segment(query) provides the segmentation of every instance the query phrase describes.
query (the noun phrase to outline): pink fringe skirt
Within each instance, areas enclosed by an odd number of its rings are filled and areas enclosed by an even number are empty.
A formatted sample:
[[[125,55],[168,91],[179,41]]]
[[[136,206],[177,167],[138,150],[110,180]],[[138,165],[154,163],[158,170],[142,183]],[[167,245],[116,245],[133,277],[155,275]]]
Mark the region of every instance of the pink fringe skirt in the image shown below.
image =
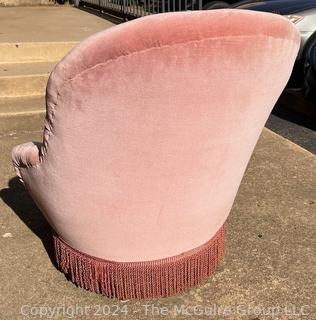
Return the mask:
[[[54,237],[54,245],[56,261],[60,270],[69,276],[70,280],[82,288],[111,297],[121,299],[137,299],[165,297],[180,293],[200,283],[209,277],[216,269],[220,261],[224,254],[225,240],[225,225],[223,225],[209,241],[202,245],[196,248],[178,255],[162,259],[149,261],[131,262],[118,262],[105,260],[85,254],[71,247],[55,234]]]

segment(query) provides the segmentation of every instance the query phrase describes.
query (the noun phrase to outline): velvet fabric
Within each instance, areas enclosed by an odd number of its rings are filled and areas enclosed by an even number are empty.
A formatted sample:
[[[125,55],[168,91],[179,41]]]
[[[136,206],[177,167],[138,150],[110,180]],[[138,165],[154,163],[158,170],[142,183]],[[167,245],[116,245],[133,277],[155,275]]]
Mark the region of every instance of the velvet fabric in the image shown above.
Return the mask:
[[[175,256],[147,261],[127,262],[120,262],[105,260],[90,256],[73,248],[66,243],[57,235],[53,235],[54,250],[57,265],[61,271],[68,275],[69,279],[82,288],[97,293],[101,293],[108,297],[114,297],[120,299],[143,299],[164,297],[174,295],[183,292],[207,279],[215,271],[225,252],[225,224],[216,233],[211,239],[202,245],[184,253]]]
[[[242,10],[226,10],[158,14],[125,23],[91,36],[76,47],[55,67],[48,81],[46,96],[47,109],[43,141],[41,145],[29,143],[13,149],[13,162],[27,189],[59,237],[73,248],[88,255],[117,262],[149,261],[174,256],[191,250],[207,242],[223,225],[229,213],[249,159],[268,116],[289,78],[299,46],[299,34],[289,20],[278,15]]]

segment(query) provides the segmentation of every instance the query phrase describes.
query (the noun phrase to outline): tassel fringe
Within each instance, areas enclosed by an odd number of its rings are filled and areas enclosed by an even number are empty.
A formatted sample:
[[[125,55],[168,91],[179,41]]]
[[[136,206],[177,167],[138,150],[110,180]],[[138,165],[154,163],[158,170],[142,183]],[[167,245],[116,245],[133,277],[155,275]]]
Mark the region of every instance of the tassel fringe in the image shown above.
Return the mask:
[[[129,299],[145,299],[171,296],[187,290],[203,281],[213,273],[214,273],[220,261],[224,254],[225,240],[225,225],[223,225],[214,236],[211,240],[196,248],[179,255],[158,260],[139,262],[118,262],[105,260],[87,255],[71,247],[56,235],[53,236],[56,261],[60,270],[69,276],[70,280],[84,289],[110,297],[124,300]]]

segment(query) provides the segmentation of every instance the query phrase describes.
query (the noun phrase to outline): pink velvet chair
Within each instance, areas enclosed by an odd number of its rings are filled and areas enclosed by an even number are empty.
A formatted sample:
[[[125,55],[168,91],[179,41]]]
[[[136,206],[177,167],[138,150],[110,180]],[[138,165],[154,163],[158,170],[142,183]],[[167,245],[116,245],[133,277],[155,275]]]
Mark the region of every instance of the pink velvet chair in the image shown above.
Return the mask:
[[[267,118],[289,78],[299,46],[299,35],[290,21],[278,15],[240,10],[217,10],[200,12],[185,12],[155,15],[119,25],[92,36],[79,44],[55,67],[48,82],[46,96],[47,108],[43,144],[27,143],[13,149],[13,161],[18,174],[36,203],[54,230],[54,242],[57,265],[80,287],[112,297],[123,299],[169,296],[187,289],[206,279],[216,268],[224,253],[225,223],[252,152]]]

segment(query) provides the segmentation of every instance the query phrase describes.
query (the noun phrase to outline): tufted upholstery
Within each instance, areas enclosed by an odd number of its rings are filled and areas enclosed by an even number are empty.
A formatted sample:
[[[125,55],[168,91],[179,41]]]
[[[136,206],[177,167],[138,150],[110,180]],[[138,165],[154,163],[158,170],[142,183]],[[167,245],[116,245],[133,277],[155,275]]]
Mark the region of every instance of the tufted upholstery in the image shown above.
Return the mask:
[[[154,15],[119,25],[89,37],[72,50],[54,69],[48,81],[46,96],[47,108],[43,144],[28,143],[13,149],[13,159],[18,175],[55,232],[57,257],[64,272],[70,272],[71,264],[66,258],[67,249],[79,255],[75,263],[84,256],[85,261],[113,262],[116,267],[128,262],[131,268],[144,261],[159,261],[159,267],[168,258],[186,254],[197,248],[201,248],[217,237],[227,218],[249,159],[267,118],[289,78],[299,46],[299,36],[293,25],[280,15],[229,9],[200,12],[183,12]],[[157,289],[148,293],[132,291],[124,293],[95,289],[77,274],[73,280],[88,289],[118,297],[146,297],[166,295],[178,292],[198,282],[198,280],[171,292]],[[110,277],[99,277],[95,282],[106,283],[111,282]],[[123,279],[117,281],[124,287]]]

